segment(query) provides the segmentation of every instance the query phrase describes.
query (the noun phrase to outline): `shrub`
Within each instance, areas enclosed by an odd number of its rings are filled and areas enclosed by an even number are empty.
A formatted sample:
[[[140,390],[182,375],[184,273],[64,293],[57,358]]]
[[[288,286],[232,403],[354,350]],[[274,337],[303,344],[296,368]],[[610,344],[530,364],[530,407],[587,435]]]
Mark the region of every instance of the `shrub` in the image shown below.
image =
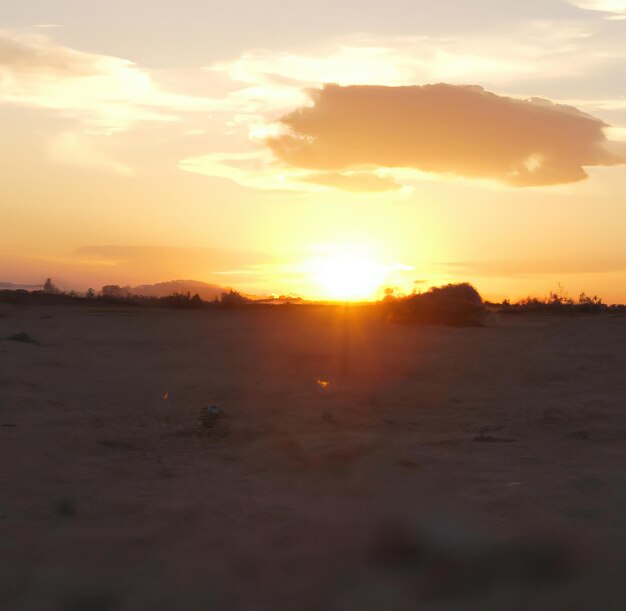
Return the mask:
[[[415,294],[400,299],[386,299],[384,303],[392,320],[403,322],[417,322],[448,325],[453,326],[477,326],[483,323],[486,313],[482,299],[474,287],[466,282],[461,284],[450,284],[440,287],[434,287],[425,293]]]

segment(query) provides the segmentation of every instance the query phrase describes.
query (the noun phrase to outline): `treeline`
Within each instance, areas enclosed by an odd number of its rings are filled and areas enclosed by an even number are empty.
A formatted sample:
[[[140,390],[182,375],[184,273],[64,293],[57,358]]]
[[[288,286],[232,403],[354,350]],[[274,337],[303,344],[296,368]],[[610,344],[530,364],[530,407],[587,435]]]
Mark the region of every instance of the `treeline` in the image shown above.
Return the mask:
[[[506,314],[542,314],[563,315],[613,313],[626,315],[626,305],[606,305],[601,298],[583,293],[576,300],[570,297],[560,288],[544,297],[528,297],[512,303],[505,299],[502,303],[484,302],[479,293],[471,284],[463,283],[430,288],[427,292],[395,296],[392,289],[387,290],[385,298],[378,302],[361,305],[393,322],[438,324],[452,326],[480,326],[491,311]],[[47,279],[41,290],[7,289],[0,290],[0,302],[27,305],[56,305],[117,306],[180,309],[188,310],[233,309],[297,304],[301,306],[318,307],[313,303],[308,303],[300,299],[286,298],[253,300],[232,289],[222,292],[220,296],[208,301],[188,291],[159,297],[153,296],[133,295],[130,288],[117,285],[107,285],[97,292],[92,288],[83,293],[60,291],[51,280]]]
[[[177,292],[163,297],[133,295],[127,287],[121,287],[117,285],[106,285],[98,292],[90,288],[84,294],[73,291],[64,292],[54,285],[51,279],[47,279],[41,290],[30,291],[22,289],[6,289],[0,290],[0,302],[27,305],[108,305],[181,309],[233,309],[257,303],[236,291],[232,290],[222,292],[220,297],[209,301],[204,300],[196,292],[193,296],[190,292]]]
[[[568,295],[560,287],[557,291],[553,291],[543,297],[529,296],[513,303],[505,300],[500,304],[493,304],[499,306],[500,313],[509,314],[521,314],[525,313],[538,314],[572,315],[577,314],[596,314],[606,312],[626,312],[625,305],[606,305],[601,298],[595,295],[590,296],[583,292],[576,300]]]

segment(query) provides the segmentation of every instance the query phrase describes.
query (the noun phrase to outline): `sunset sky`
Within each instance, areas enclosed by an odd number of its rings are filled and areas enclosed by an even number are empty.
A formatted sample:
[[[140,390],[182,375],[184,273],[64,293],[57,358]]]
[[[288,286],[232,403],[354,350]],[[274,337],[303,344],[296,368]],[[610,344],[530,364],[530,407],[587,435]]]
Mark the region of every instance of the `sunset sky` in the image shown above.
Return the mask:
[[[25,0],[5,4],[0,15],[0,282],[39,284],[49,275],[63,288],[85,289],[110,284],[134,285],[184,278],[221,284],[259,295],[293,293],[308,297],[341,297],[341,285],[351,280],[350,296],[374,297],[379,286],[395,286],[405,291],[451,282],[471,281],[487,299],[543,295],[560,284],[574,297],[583,290],[612,302],[626,302],[626,0],[491,0],[283,1]]]

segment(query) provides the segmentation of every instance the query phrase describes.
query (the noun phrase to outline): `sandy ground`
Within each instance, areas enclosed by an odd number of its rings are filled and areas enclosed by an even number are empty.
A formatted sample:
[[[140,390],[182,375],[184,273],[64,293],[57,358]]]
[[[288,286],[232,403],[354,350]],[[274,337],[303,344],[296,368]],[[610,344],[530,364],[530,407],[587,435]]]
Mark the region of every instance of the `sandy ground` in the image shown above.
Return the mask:
[[[389,324],[357,310],[280,308],[263,311],[212,312],[49,307],[15,308],[0,304],[0,338],[25,331],[42,345],[0,340],[0,608],[4,610],[112,611],[209,609],[380,610],[386,609],[575,610],[626,608],[626,317],[491,317],[485,327],[463,329]],[[198,426],[200,410],[213,404],[225,411],[214,430]]]

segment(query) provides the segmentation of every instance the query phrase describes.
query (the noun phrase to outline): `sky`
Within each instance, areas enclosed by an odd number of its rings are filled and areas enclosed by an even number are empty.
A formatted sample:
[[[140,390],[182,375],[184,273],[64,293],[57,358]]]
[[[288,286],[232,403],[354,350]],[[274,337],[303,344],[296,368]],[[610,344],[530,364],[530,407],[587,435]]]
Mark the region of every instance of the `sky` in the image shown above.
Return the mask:
[[[582,291],[602,296],[606,302],[626,302],[626,0],[445,0],[331,1],[232,0],[227,3],[196,0],[26,0],[3,7],[0,19],[0,282],[35,285],[50,276],[61,288],[82,290],[107,284],[136,285],[179,279],[203,280],[259,295],[295,294],[312,298],[373,298],[386,286],[406,293],[450,282],[472,282],[485,298],[498,300],[545,294],[560,287],[575,297]]]

